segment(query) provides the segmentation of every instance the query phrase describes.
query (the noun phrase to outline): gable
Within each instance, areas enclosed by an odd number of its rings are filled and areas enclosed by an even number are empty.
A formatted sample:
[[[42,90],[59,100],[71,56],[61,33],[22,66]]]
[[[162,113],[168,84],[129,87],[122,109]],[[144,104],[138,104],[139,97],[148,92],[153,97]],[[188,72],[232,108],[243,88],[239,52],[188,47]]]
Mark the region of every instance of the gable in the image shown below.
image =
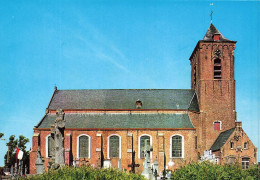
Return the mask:
[[[61,109],[136,109],[136,101],[141,99],[142,105],[141,109],[179,109],[186,110],[199,111],[198,101],[196,95],[195,90],[173,89],[110,89],[105,90],[56,90],[49,104],[48,109],[52,110]]]

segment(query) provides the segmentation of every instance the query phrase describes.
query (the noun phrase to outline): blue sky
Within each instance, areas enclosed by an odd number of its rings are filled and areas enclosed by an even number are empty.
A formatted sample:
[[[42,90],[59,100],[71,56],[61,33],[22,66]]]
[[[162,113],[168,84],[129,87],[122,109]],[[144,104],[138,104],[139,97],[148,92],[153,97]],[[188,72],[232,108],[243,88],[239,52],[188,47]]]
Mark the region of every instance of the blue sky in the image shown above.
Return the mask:
[[[99,1],[60,1],[56,0],[48,1],[37,0],[17,1],[1,0],[0,5],[0,42],[0,132],[4,133],[7,140],[11,134],[18,136],[22,134],[31,139],[33,132],[33,128],[43,116],[56,84],[59,89],[126,89],[145,88],[168,89],[190,89],[190,69],[189,58],[198,40],[202,39],[210,24],[210,1]],[[235,53],[236,103],[238,121],[243,121],[243,128],[256,146],[260,148],[259,127],[259,104],[260,100],[259,87],[259,35],[260,13],[259,2],[214,1],[213,23],[226,38],[237,41]],[[4,154],[7,150],[4,140],[0,140],[0,167],[4,164]],[[32,146],[30,141],[28,147]]]

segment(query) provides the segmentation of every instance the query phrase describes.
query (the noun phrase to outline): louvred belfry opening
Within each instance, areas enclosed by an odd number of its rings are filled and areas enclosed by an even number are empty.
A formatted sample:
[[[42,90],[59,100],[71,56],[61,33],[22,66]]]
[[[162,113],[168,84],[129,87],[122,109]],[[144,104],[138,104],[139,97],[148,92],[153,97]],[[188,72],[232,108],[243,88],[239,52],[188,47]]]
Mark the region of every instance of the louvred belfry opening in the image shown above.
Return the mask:
[[[214,79],[221,79],[221,60],[218,58],[214,60]]]

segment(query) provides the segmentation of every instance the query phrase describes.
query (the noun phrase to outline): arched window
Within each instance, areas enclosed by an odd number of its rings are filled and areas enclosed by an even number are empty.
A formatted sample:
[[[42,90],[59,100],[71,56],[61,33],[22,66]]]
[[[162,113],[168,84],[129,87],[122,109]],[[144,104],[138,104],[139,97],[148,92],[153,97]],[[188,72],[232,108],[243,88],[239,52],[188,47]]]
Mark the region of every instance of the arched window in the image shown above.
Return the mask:
[[[140,158],[144,158],[144,153],[145,143],[146,139],[149,145],[152,145],[152,140],[150,135],[143,135],[139,137],[139,155],[138,153],[139,157]],[[151,152],[150,153],[150,157],[152,157]]]
[[[118,135],[110,135],[108,138],[108,157],[111,158],[121,158],[121,137]]]
[[[184,137],[181,135],[173,135],[171,138],[171,152],[170,157],[173,158],[184,158]]]
[[[54,140],[52,136],[51,135],[47,135],[49,136],[46,136],[46,157],[49,158],[53,156],[54,154],[54,149],[55,151],[54,144]]]
[[[214,60],[214,79],[221,79],[221,60],[218,58]]]
[[[91,140],[90,136],[86,135],[81,135],[79,136],[78,137],[78,147],[77,147],[78,152],[77,156],[78,154],[78,158],[90,158],[90,150]]]

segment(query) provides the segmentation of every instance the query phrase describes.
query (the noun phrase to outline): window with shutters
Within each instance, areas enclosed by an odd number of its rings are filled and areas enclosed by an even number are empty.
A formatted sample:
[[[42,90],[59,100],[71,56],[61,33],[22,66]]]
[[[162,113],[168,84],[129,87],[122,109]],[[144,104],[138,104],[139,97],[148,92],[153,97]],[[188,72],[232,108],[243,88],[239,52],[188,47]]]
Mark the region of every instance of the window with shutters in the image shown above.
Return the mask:
[[[248,169],[250,164],[250,158],[242,158],[242,169]]]
[[[80,135],[78,138],[78,158],[90,158],[90,136],[86,135]]]
[[[46,157],[50,157],[49,158],[53,156],[54,154],[54,149],[55,151],[54,146],[54,141],[53,137],[50,136],[52,135],[48,135],[46,138]]]
[[[182,135],[175,135],[171,137],[171,158],[183,158],[184,156],[184,139]]]
[[[140,135],[139,142],[139,156],[140,158],[144,158],[145,143],[145,140],[148,140],[148,144],[151,145],[151,136],[149,135],[142,135],[141,137]],[[151,151],[150,153],[150,158],[151,156]]]
[[[109,137],[109,157],[112,158],[120,158],[120,137],[117,135],[112,135],[110,136]]]
[[[215,130],[221,130],[221,121],[216,121],[213,123],[214,129]]]

